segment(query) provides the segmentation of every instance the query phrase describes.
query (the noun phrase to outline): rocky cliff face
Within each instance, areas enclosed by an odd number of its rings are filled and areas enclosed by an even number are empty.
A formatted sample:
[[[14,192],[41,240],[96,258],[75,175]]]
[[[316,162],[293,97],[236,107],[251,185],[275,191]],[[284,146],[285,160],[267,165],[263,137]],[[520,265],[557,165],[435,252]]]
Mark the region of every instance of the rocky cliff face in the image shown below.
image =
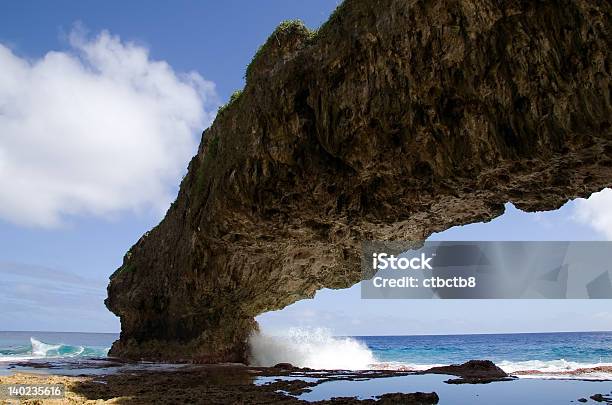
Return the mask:
[[[360,280],[360,241],[367,239],[421,239],[451,226],[489,220],[503,213],[505,201],[527,211],[556,209],[569,200],[612,186],[612,157],[610,59],[611,3],[585,0],[546,1],[508,0],[346,0],[318,32],[310,32],[299,23],[282,23],[258,53],[247,71],[247,86],[218,115],[213,125],[204,132],[198,153],[191,162],[178,196],[162,222],[138,241],[125,256],[123,265],[111,277],[106,306],[121,318],[122,332],[110,353],[119,357],[212,362],[244,360],[246,338],[256,327],[254,316],[314,295],[319,288],[346,288]]]

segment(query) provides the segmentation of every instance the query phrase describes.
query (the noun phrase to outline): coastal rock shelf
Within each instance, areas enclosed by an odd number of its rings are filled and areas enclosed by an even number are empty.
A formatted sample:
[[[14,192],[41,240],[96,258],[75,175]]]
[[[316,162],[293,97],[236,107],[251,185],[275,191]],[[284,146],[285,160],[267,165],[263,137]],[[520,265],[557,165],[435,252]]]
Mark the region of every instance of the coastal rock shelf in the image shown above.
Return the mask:
[[[106,306],[121,318],[122,333],[109,354],[123,358],[207,362],[245,361],[247,336],[258,327],[253,317],[314,295],[321,288],[347,288],[360,280],[360,245],[366,239],[422,239],[456,225],[488,221],[502,214],[507,201],[526,211],[557,209],[569,200],[612,186],[612,117],[610,77],[611,2],[576,0],[555,1],[473,0],[408,1],[404,0],[347,0],[316,33],[297,22],[281,23],[248,66],[244,91],[235,94],[204,134],[197,154],[191,161],[177,198],[161,223],[140,239],[126,255],[122,266],[111,276]]]

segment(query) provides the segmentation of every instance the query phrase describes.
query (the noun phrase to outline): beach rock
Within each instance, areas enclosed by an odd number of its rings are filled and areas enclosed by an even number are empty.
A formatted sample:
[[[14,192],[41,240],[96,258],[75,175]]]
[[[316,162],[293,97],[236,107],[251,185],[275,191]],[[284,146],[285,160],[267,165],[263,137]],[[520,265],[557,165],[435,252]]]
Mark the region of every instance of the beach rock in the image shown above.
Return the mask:
[[[607,397],[602,394],[596,394],[592,396],[589,398],[597,402],[601,402],[612,403],[612,397]]]
[[[585,398],[581,398],[576,401],[580,402],[585,403],[589,401]]]
[[[398,404],[405,405],[436,405],[439,401],[439,396],[434,392],[430,393],[416,392],[414,393],[390,393],[382,395],[374,399],[360,399],[353,397],[336,397],[329,400],[319,401],[313,402],[313,404],[324,405],[330,404],[339,405],[359,405],[366,404],[389,405],[394,405]]]
[[[286,370],[292,370],[296,368],[291,364],[289,363],[279,363],[273,366],[276,368]]]
[[[204,131],[197,154],[191,161],[177,197],[160,224],[144,235],[125,255],[122,266],[111,276],[106,306],[121,319],[121,335],[109,355],[131,359],[208,362],[246,362],[248,356],[247,339],[258,327],[253,317],[312,296],[321,288],[347,288],[361,280],[360,253],[362,240],[419,240],[456,225],[488,221],[502,214],[507,201],[526,211],[551,210],[612,185],[612,153],[609,32],[612,3],[585,0],[527,1],[501,0],[379,0],[346,0],[316,33],[295,22],[281,24],[247,68],[245,88],[221,109],[211,127]]]
[[[439,374],[452,375],[462,377],[459,379],[453,379],[446,381],[446,383],[453,384],[460,384],[467,383],[471,384],[478,383],[487,383],[497,381],[504,381],[511,380],[510,376],[491,361],[487,360],[472,360],[465,363],[447,366],[435,367],[423,372],[425,374]]]
[[[456,364],[448,366],[435,367],[427,370],[428,373],[447,374],[465,377],[494,377],[499,378],[508,376],[508,374],[489,360],[471,360],[462,364]]]
[[[437,393],[433,392],[429,393],[418,392],[414,393],[390,393],[382,395],[377,398],[377,404],[394,404],[417,405],[431,405],[436,404],[440,401]]]
[[[303,381],[304,380],[284,380],[280,379],[268,384],[268,388],[275,391],[279,391],[291,394],[292,395],[300,395],[307,392],[311,391],[310,387],[318,385],[316,383]]]

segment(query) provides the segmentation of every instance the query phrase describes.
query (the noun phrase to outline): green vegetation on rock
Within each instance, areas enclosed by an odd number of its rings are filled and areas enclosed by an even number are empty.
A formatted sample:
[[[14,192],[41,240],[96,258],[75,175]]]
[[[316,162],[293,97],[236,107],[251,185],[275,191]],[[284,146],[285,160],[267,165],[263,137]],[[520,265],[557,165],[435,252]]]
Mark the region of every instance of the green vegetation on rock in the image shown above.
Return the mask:
[[[135,268],[133,265],[129,264],[125,265],[123,265],[116,270],[110,277],[110,279],[112,279],[118,275],[124,273],[131,272],[135,270]]]
[[[257,51],[246,69],[245,78],[247,78],[251,75],[254,64],[268,48],[273,41],[276,41],[280,46],[280,37],[292,34],[300,34],[312,40],[316,35],[316,31],[309,30],[302,21],[298,19],[286,20],[280,23],[262,46]]]
[[[218,111],[218,115],[222,114],[225,111],[235,102],[239,99],[242,94],[243,90],[235,90],[230,97],[229,101],[225,104],[219,107]]]

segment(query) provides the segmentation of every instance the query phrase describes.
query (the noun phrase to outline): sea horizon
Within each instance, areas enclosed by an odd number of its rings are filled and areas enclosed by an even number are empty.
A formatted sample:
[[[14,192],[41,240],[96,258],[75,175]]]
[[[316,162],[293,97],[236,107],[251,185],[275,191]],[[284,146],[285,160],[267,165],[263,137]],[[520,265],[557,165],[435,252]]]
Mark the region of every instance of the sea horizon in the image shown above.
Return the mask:
[[[612,333],[612,329],[608,330],[591,330],[569,331],[550,331],[516,332],[482,332],[474,333],[470,332],[464,333],[448,333],[402,334],[382,334],[378,335],[366,334],[351,335],[345,334],[332,334],[336,337],[391,337],[414,336],[460,336],[483,335],[518,335],[541,334],[560,334],[583,333]],[[119,335],[120,331],[114,332],[100,332],[78,331],[65,331],[43,330],[0,330],[0,333],[53,333],[76,334],[103,334],[108,335],[112,334]]]
[[[550,378],[612,380],[612,331],[529,332],[432,335],[384,335],[336,336],[325,330],[296,328],[290,334],[283,336],[262,334],[254,335],[250,340],[250,355],[248,364],[252,366],[270,367],[280,363],[289,363],[295,366],[317,369],[422,371],[432,367],[463,363],[472,360],[490,360],[506,372],[524,378]],[[40,362],[54,362],[56,369],[63,369],[65,364],[72,366],[74,362],[96,361],[109,359],[108,353],[114,341],[119,337],[119,333],[88,332],[0,331],[0,370],[9,371],[16,363],[26,371]]]

